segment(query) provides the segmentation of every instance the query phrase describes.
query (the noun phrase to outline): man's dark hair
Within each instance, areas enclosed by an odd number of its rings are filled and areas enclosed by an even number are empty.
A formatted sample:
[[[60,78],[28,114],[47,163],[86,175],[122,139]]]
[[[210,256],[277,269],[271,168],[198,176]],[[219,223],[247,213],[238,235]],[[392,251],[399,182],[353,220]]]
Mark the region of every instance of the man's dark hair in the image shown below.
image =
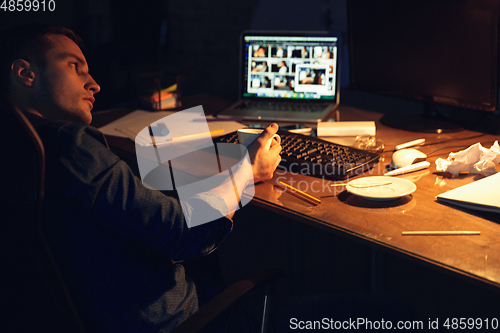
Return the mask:
[[[62,35],[66,36],[76,43],[80,48],[84,48],[81,38],[76,35],[72,30],[63,27],[41,24],[29,24],[10,28],[0,33],[0,91],[8,92],[9,84],[9,75],[12,63],[17,59],[23,59],[29,62],[32,62],[38,66],[43,67],[45,63],[44,55],[53,45],[46,36],[51,34]]]

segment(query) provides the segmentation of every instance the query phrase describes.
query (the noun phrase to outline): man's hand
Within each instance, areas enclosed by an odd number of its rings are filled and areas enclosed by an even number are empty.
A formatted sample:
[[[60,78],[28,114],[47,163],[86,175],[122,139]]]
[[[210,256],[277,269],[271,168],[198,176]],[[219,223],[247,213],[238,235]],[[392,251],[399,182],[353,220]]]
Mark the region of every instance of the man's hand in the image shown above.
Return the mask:
[[[280,152],[281,150],[281,145],[275,140],[272,141],[269,151],[265,147],[266,143],[277,133],[279,126],[275,123],[273,123],[264,130],[258,138],[247,147],[252,165],[254,181],[256,183],[263,180],[271,179],[276,168],[281,160]]]
[[[249,158],[244,158],[233,171],[232,175],[232,179],[228,179],[220,185],[209,191],[215,193],[223,198],[226,203],[229,212],[228,217],[232,218],[235,212],[238,208],[238,201],[242,195],[242,191],[251,183],[253,174],[253,182],[256,183],[263,180],[271,179],[276,168],[281,160],[280,154],[281,146],[277,141],[273,139],[269,150],[265,148],[267,143],[276,133],[278,129],[278,124],[273,124],[268,127],[247,147]],[[234,195],[236,190],[237,196]]]

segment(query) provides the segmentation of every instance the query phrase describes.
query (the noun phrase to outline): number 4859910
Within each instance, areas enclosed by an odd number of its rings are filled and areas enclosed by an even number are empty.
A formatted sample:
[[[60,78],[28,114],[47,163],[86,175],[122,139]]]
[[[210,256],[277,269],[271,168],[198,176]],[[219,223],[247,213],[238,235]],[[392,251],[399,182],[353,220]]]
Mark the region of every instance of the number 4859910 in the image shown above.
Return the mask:
[[[494,330],[498,330],[499,326],[499,322],[498,318],[485,319],[479,318],[447,318],[443,324],[444,328],[453,330],[462,329],[466,329],[473,330],[471,329],[483,330],[487,330],[491,329]]]
[[[0,6],[0,10],[14,12],[19,12],[40,11],[55,11],[56,4],[54,0],[47,0],[49,1],[43,0],[4,0]]]

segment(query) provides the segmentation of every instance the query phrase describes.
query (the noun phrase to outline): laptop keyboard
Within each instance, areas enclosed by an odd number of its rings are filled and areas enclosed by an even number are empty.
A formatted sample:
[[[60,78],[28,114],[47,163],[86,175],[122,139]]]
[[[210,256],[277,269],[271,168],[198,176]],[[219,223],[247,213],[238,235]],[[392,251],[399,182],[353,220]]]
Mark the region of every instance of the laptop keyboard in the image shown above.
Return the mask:
[[[280,102],[272,101],[274,102],[256,101],[249,102],[243,102],[235,108],[240,109],[251,109],[267,111],[280,111],[303,112],[319,112],[324,110],[329,105],[325,104],[316,104],[296,102],[291,103],[289,102]]]
[[[379,161],[380,157],[377,153],[362,150],[329,142],[316,137],[282,131],[278,131],[282,141],[281,143],[282,149],[281,154],[282,160],[279,167],[290,172],[306,175],[331,179],[344,179],[348,177],[358,175],[368,170]],[[237,131],[213,139],[217,142],[221,142],[238,143]]]

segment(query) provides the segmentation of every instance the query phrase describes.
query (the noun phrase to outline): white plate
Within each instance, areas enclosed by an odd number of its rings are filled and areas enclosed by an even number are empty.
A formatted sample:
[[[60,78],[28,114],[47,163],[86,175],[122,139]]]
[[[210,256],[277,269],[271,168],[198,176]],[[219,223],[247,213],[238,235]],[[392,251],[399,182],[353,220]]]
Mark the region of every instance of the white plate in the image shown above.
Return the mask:
[[[347,183],[346,188],[348,192],[362,197],[369,200],[382,201],[394,200],[413,193],[416,189],[416,185],[408,180],[399,178],[384,176],[375,176],[371,177],[365,177],[354,180]]]

